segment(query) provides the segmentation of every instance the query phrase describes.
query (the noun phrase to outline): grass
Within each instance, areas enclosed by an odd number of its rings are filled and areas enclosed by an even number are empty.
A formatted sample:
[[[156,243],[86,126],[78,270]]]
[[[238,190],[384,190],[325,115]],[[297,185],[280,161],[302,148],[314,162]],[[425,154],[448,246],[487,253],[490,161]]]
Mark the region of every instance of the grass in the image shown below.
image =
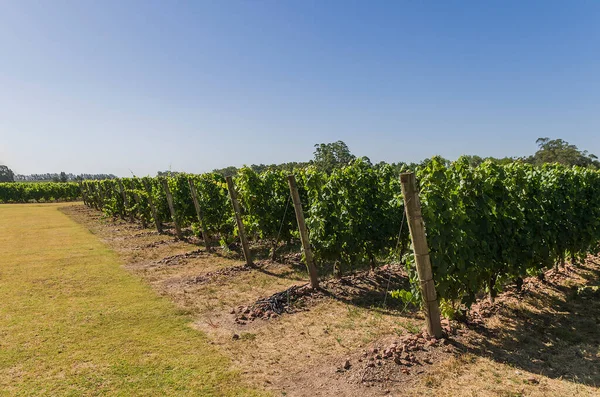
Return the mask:
[[[231,364],[210,342],[204,334],[190,327],[191,318],[168,301],[154,293],[151,288],[122,268],[118,257],[87,230],[57,210],[62,205],[0,205],[0,340],[0,395],[174,395],[215,396],[219,395],[244,396],[261,394],[243,387],[237,373],[231,370]]]

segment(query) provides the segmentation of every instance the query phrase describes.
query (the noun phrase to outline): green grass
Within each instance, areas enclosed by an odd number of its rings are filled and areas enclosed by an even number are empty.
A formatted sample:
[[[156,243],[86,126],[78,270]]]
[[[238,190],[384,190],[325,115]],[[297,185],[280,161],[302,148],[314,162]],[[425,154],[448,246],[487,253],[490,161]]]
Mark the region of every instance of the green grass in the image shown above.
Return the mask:
[[[190,327],[191,318],[179,311],[168,301],[158,296],[146,285],[123,269],[116,254],[107,249],[95,236],[58,211],[59,205],[0,205],[0,395],[74,395],[142,395],[247,396],[261,394],[243,387],[238,375],[230,369],[230,362],[212,346],[206,336]]]

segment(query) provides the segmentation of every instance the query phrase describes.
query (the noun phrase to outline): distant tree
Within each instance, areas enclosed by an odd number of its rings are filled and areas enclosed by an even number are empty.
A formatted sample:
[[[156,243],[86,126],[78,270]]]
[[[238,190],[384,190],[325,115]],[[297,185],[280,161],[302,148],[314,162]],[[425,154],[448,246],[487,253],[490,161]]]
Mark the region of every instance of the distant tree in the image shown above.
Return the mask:
[[[315,147],[313,164],[320,169],[328,173],[330,173],[333,169],[347,164],[356,158],[350,151],[348,147],[342,140],[332,143],[326,143],[316,144]]]
[[[61,172],[59,177],[59,181],[65,183],[69,180],[68,179],[67,174],[65,172]]]
[[[15,181],[59,181],[65,177],[60,174],[53,174],[47,173],[45,174],[15,175]],[[80,180],[95,180],[114,179],[117,177],[112,174],[85,174],[75,175],[71,173],[66,174],[67,181]]]
[[[527,160],[533,164],[554,163],[558,163],[571,166],[578,166],[600,168],[600,163],[597,156],[586,151],[581,151],[575,146],[561,139],[552,139],[546,137],[535,140],[539,148],[537,152]]]
[[[169,171],[158,171],[157,174],[158,177],[168,177],[175,176],[181,173],[182,172],[173,171],[167,170]]]
[[[472,167],[475,167],[479,165],[485,161],[485,159],[477,155],[465,155],[461,157],[463,157],[467,159]]]
[[[480,156],[476,155],[465,155],[461,156],[467,159],[472,167],[476,167],[486,161],[490,161],[497,164],[504,165],[509,164],[517,160],[513,159],[515,158],[507,157],[502,158],[488,157],[484,158]]]
[[[287,162],[289,163],[275,164],[271,164],[267,165],[263,164],[253,164],[248,167],[254,171],[254,172],[261,173],[267,170],[283,170],[291,172],[296,169],[304,168],[310,163],[306,162]],[[215,169],[212,171],[226,177],[229,176],[235,176],[238,172],[238,168],[234,166],[230,166],[225,168],[219,169]]]
[[[0,182],[14,182],[14,174],[12,170],[6,166],[4,165],[0,165]]]
[[[233,176],[237,175],[238,169],[239,168],[232,166],[227,167],[222,169],[214,169],[213,172],[217,173],[223,176],[224,177]]]

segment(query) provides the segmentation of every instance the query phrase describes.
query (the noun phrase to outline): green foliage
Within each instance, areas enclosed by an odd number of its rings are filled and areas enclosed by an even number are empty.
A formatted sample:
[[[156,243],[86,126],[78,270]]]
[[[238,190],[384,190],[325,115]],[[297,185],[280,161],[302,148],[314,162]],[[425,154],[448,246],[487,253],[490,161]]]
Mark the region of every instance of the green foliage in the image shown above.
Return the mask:
[[[441,298],[439,302],[440,310],[442,316],[451,320],[457,319],[463,315],[463,313],[460,307],[460,301],[454,301]]]
[[[318,170],[325,172],[329,174],[335,169],[347,165],[356,158],[350,151],[347,145],[342,141],[338,141],[333,143],[326,143],[316,144],[315,147],[314,158],[313,163]]]
[[[114,217],[119,216],[124,217],[125,213],[125,208],[124,203],[117,180],[104,180],[96,182],[99,192],[100,198],[102,202],[102,211],[108,216]]]
[[[217,173],[206,173],[201,175],[189,175],[193,180],[197,190],[199,203],[209,235],[217,235],[225,238],[233,233],[234,227],[233,211],[229,199],[226,181],[224,177]]]
[[[15,181],[28,182],[41,182],[56,181],[60,181],[62,175],[54,173],[47,173],[45,174],[14,175]],[[65,174],[67,181],[99,180],[110,179],[114,179],[117,177],[112,174],[82,174],[76,175],[69,173]]]
[[[517,162],[504,166],[487,161],[476,167],[469,166],[467,159],[462,158],[448,166],[435,159],[417,173],[422,188],[420,194],[438,296],[452,300],[457,299],[468,305],[473,302],[477,293],[486,289],[492,293],[501,287],[497,280],[521,277],[564,260],[568,255],[577,260],[585,256],[600,240],[600,173],[589,169],[547,165],[541,168]]]
[[[538,144],[539,150],[532,156],[528,160],[534,164],[539,165],[546,163],[557,163],[570,166],[576,166],[600,168],[600,163],[595,155],[591,154],[586,151],[581,151],[575,146],[561,139],[552,139],[545,137],[537,139],[536,143]]]
[[[311,242],[314,246],[315,257],[322,262],[338,262],[339,270],[352,267],[357,264],[369,262],[374,265],[377,256],[388,256],[397,246],[399,229],[401,224],[403,207],[398,177],[389,166],[375,167],[365,157],[354,161],[346,167],[335,169],[329,176],[313,169],[308,171],[306,179],[306,187],[309,204],[305,210],[307,224],[310,230]],[[405,241],[408,237],[408,228],[405,228],[400,239]]]
[[[260,173],[264,172],[268,170],[277,171],[283,171],[292,172],[296,170],[304,168],[308,166],[308,162],[287,162],[289,163],[273,164],[266,165],[264,164],[253,164],[244,168],[249,168],[256,173]],[[225,168],[212,170],[215,173],[217,173],[225,177],[230,176],[236,176],[240,170],[234,166],[230,166]]]
[[[74,201],[80,199],[80,189],[77,183],[55,183],[51,182],[45,183],[26,183],[0,182],[0,203],[17,203],[40,202],[67,201]]]
[[[123,178],[123,184],[125,191],[129,198],[130,208],[126,209],[130,212],[133,213],[134,217],[140,219],[144,224],[148,224],[153,221],[151,209],[149,202],[149,196],[143,184],[143,179],[136,177],[131,178]]]
[[[390,291],[389,293],[392,298],[396,299],[400,299],[404,304],[408,306],[410,304],[417,304],[418,302],[418,298],[413,292],[406,290],[402,289],[400,290]]]
[[[278,238],[289,240],[297,228],[294,212],[287,180],[287,172],[268,169],[260,174],[247,167],[243,167],[239,171],[235,180],[240,202],[244,212],[244,223],[248,233],[257,235],[260,239],[269,239],[274,240]]]
[[[197,221],[197,217],[191,196],[191,192],[188,180],[189,174],[179,173],[171,177],[166,178],[170,191],[173,197],[173,202],[175,209],[177,219],[181,227],[189,226],[192,223]]]
[[[484,158],[477,155],[468,155],[466,156],[461,156],[468,160],[469,165],[475,167],[481,165],[484,161],[489,161],[496,164],[505,165],[509,164],[515,161],[520,161],[514,158],[508,157],[500,158],[486,157]]]
[[[413,291],[395,292],[399,300],[421,300],[413,254],[408,248],[409,240],[398,173],[407,169],[416,170],[420,188],[420,197],[432,262],[434,279],[444,314],[451,317],[456,316],[461,304],[470,305],[478,293],[486,291],[493,295],[503,284],[516,278],[534,274],[565,260],[581,262],[588,252],[597,251],[600,240],[600,172],[589,168],[547,164],[540,167],[521,161],[501,162],[493,160],[474,161],[472,157],[463,157],[452,163],[438,156],[418,164],[371,164],[367,158],[354,159],[347,166],[333,168],[329,174],[314,165],[294,171],[315,257],[320,266],[332,266],[340,272],[369,264],[374,267],[377,261],[404,260]],[[245,226],[252,237],[274,242],[279,235],[284,242],[297,235],[297,227],[287,181],[288,171],[269,169],[259,173],[249,167],[242,167],[235,178]],[[181,224],[199,230],[188,181],[194,180],[208,234],[227,244],[235,233],[233,214],[224,177],[216,172],[200,175],[179,174],[165,177],[173,196],[177,219]],[[121,178],[128,205],[124,204],[118,180],[83,181],[88,203],[112,216],[132,215],[150,221],[149,198],[155,203],[160,220],[167,221],[171,219],[161,178]],[[5,197],[2,188],[19,184],[0,184],[0,197]],[[143,188],[143,180],[148,183],[150,190]]]

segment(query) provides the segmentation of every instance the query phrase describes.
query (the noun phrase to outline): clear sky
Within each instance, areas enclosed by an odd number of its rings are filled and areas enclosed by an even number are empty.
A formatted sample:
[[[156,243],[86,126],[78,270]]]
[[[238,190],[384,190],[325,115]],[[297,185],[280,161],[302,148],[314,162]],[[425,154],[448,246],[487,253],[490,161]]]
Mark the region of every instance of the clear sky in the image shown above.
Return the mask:
[[[464,153],[488,156],[518,156],[534,153],[538,137],[562,138],[600,156],[600,1],[340,1],[326,0],[186,1],[50,1],[0,0],[0,160],[19,173],[61,172],[151,175],[166,169],[201,172],[230,165],[310,160],[315,143],[344,140],[355,155],[366,155],[373,161],[415,161],[437,154],[453,159]]]

